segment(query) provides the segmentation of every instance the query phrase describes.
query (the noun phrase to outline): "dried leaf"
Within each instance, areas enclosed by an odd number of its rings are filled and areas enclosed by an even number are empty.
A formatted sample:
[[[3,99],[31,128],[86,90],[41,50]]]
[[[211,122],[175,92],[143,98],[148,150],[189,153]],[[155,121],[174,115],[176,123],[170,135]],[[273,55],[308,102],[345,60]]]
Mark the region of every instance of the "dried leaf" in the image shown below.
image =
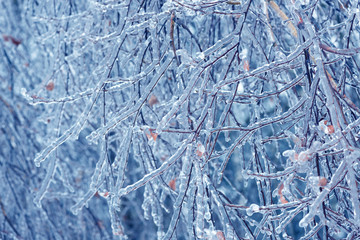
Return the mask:
[[[3,35],[4,42],[5,40],[6,42],[10,41],[15,45],[17,46],[21,44],[21,41],[17,39],[16,39],[13,37],[9,35]]]
[[[154,129],[149,129],[148,132],[145,132],[146,135],[149,140],[152,138],[155,142],[156,141],[158,134],[153,132]]]

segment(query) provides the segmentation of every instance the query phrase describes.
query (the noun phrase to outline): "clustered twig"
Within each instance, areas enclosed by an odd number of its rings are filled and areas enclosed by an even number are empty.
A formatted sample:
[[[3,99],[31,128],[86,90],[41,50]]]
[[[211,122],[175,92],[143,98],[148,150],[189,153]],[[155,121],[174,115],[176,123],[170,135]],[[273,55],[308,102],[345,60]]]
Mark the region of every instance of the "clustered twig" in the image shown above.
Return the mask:
[[[23,94],[31,104],[44,106],[44,113],[39,119],[53,115],[57,123],[48,122],[46,139],[41,143],[44,147],[35,158],[36,167],[47,163],[47,172],[35,197],[36,206],[42,207],[45,200],[57,194],[63,194],[73,200],[72,214],[81,214],[86,206],[93,210],[94,196],[101,197],[109,210],[106,214],[113,237],[139,239],[315,239],[357,238],[360,228],[358,131],[359,127],[359,30],[358,5],[352,1],[273,1],[248,0],[244,1],[148,1],[93,1],[84,11],[56,13],[47,5],[42,13],[37,6],[28,6],[32,27],[38,31],[39,43],[52,63],[39,85]],[[55,9],[65,9],[66,3],[53,3]],[[79,142],[84,154],[70,147]],[[7,109],[15,109],[12,105],[6,104]],[[45,34],[55,37],[42,39]],[[80,177],[78,169],[85,169]]]

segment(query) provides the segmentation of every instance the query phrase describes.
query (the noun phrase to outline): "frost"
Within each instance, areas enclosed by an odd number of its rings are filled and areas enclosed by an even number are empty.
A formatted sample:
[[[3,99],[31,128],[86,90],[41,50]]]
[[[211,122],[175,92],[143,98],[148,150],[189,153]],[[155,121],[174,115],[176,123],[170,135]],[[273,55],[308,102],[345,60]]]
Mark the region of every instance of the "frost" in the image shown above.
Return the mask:
[[[295,152],[294,150],[288,150],[284,151],[282,155],[285,157],[289,157],[294,156]]]
[[[244,93],[244,87],[243,83],[240,82],[238,85],[237,92],[239,94]]]
[[[255,213],[259,212],[259,206],[256,204],[252,204],[249,206],[250,207],[246,209],[246,212],[248,216],[251,216]]]
[[[195,54],[195,57],[200,60],[204,60],[205,58],[205,53],[203,52],[199,52]]]
[[[304,162],[308,160],[309,160],[309,152],[307,151],[302,151],[298,156],[298,161],[303,162]]]

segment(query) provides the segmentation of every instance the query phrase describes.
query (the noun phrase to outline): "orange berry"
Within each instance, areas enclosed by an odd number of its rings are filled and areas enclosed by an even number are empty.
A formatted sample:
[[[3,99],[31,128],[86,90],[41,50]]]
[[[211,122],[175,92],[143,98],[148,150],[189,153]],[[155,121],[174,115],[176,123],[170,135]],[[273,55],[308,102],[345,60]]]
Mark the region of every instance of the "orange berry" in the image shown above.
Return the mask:
[[[284,185],[282,182],[278,190],[278,194],[281,195],[282,195],[282,191],[284,187]]]
[[[319,182],[319,184],[318,185],[323,187],[324,186],[328,185],[327,184],[327,179],[324,177],[320,177]]]
[[[153,95],[149,98],[148,102],[151,108],[153,105],[154,105],[159,103],[157,97],[154,95]]]
[[[288,203],[288,202],[284,196],[281,196],[280,199],[281,203],[284,204]]]
[[[205,147],[200,143],[197,145],[196,154],[197,156],[202,157],[205,151]]]
[[[176,189],[176,178],[175,178],[171,180],[170,180],[168,184],[171,189],[175,191]]]
[[[54,83],[55,82],[51,81],[46,85],[46,90],[51,91],[54,89]]]
[[[218,231],[216,234],[217,239],[220,240],[225,240],[225,237],[222,231]]]
[[[327,128],[325,132],[328,134],[331,134],[335,132],[333,125],[329,125],[328,127],[327,125]]]
[[[249,71],[249,69],[250,69],[248,60],[245,60],[244,63],[244,69],[245,71]]]
[[[284,185],[282,182],[278,190],[278,193],[280,197],[280,202],[283,204],[288,203],[288,202],[284,196],[283,197],[282,191],[284,187]]]

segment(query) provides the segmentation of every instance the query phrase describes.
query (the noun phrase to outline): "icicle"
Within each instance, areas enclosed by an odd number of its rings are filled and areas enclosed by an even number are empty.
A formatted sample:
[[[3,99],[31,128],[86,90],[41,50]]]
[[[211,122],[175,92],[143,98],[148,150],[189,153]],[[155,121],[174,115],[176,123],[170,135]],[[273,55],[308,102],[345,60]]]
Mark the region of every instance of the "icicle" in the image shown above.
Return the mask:
[[[136,182],[133,184],[127,186],[127,187],[119,189],[118,194],[119,198],[120,197],[129,193],[146,184],[147,182],[160,175],[167,169],[173,165],[178,158],[180,158],[186,149],[188,145],[188,140],[183,142],[183,143],[179,148],[174,155],[173,155],[158,168],[151,172],[147,174],[141,179]]]
[[[293,219],[306,205],[305,204],[301,204],[298,206],[293,210],[289,211],[289,213],[287,217],[282,220],[281,221],[278,225],[275,230],[277,234],[280,234],[284,229]]]
[[[95,170],[92,176],[90,186],[88,191],[75,205],[71,207],[71,211],[76,215],[77,215],[79,211],[83,208],[94,195],[98,190],[104,179],[106,174],[105,170],[105,166],[107,165],[106,157],[107,159],[107,153],[105,149],[105,140],[103,140],[101,144],[101,153],[99,161],[97,162]]]
[[[324,226],[321,224],[316,224],[315,227],[314,227],[304,236],[299,239],[301,240],[309,239],[313,236]]]
[[[121,223],[118,216],[117,215],[115,208],[114,209],[113,204],[110,204],[109,207],[110,218],[111,222],[111,226],[113,235],[118,236],[123,236],[123,239],[127,239],[126,235],[125,235],[123,230],[124,228]],[[113,200],[109,201],[112,202],[112,201]]]
[[[218,41],[213,45],[212,46],[201,53],[200,52],[200,56],[207,56],[213,53],[219,49],[220,49],[225,45],[229,43],[234,39],[235,35],[232,33],[231,33],[226,36]]]
[[[196,187],[191,187],[188,190],[187,198],[188,197],[186,204],[185,202],[185,208],[187,212],[185,215],[186,216],[187,216],[185,221],[186,221],[187,224],[186,225],[187,232],[189,233],[191,239],[196,239],[195,234],[194,228],[194,224],[193,223],[195,218],[195,214],[194,211],[191,210],[195,208],[195,206],[194,206],[196,195]],[[195,184],[196,179],[192,179],[189,184],[191,185],[189,186],[194,186]]]
[[[192,147],[189,147],[186,152],[186,154],[184,158],[183,159],[183,164],[179,179],[180,181],[179,194],[174,204],[174,211],[167,231],[163,239],[171,239],[174,233],[184,202],[184,200],[188,190],[193,191],[191,189],[195,187],[194,185],[190,185],[191,174],[192,170],[192,164],[190,156],[191,156],[193,149]],[[188,211],[192,211],[192,207],[191,208],[182,210],[186,213]]]
[[[96,91],[92,95],[87,103],[85,108],[81,115],[77,120],[75,124],[66,131],[58,138],[54,141],[48,146],[39,153],[34,160],[36,166],[39,167],[41,162],[43,162],[50,154],[52,152],[62,144],[70,138],[77,139],[79,134],[88,118],[91,111],[95,102],[98,97],[100,92],[99,90],[102,89],[103,83],[105,81],[105,77],[97,84]],[[117,45],[116,47],[110,48],[107,54],[107,57],[103,58],[107,61],[114,59],[117,53]]]
[[[186,88],[183,92],[179,99],[175,102],[174,102],[173,106],[169,112],[163,117],[158,125],[157,130],[158,133],[160,134],[163,129],[166,128],[167,125],[171,118],[175,115],[178,110],[186,100],[193,90],[194,88],[194,86],[199,79],[199,76],[201,72],[201,70],[197,70],[191,75],[190,79]]]
[[[215,188],[212,184],[210,180],[207,175],[204,175],[203,180],[206,185],[207,185],[213,199],[219,211],[220,215],[219,217],[220,217],[223,227],[224,225],[226,240],[229,236],[230,237],[229,239],[233,239],[235,238],[230,238],[233,237],[234,235],[234,230],[227,217],[227,212],[224,206],[222,201],[219,196]]]
[[[348,183],[348,185],[350,188],[350,193],[353,210],[354,216],[354,222],[360,230],[360,205],[358,189],[357,184],[358,186],[358,182],[356,179],[354,170],[352,165],[350,165],[348,169],[347,179]]]
[[[241,146],[246,143],[246,140],[252,135],[248,133],[250,132],[244,132],[239,136],[229,148],[228,152],[225,157],[225,159],[221,164],[217,171],[217,183],[220,184],[222,180],[223,174],[225,170],[229,160],[231,156],[237,147]],[[246,175],[243,176],[247,177]]]
[[[166,57],[164,62],[156,75],[152,80],[147,86],[145,89],[141,98],[136,100],[136,104],[132,107],[131,108],[124,111],[120,114],[116,116],[109,121],[106,126],[99,128],[95,131],[94,131],[88,136],[87,137],[88,140],[92,142],[96,141],[99,137],[105,134],[112,129],[118,125],[118,124],[126,119],[138,111],[138,110],[147,100],[153,89],[156,85],[167,69],[170,65],[172,61],[172,57]]]
[[[56,168],[56,157],[52,157],[47,168],[47,172],[45,178],[42,183],[41,186],[34,199],[34,203],[35,203],[37,207],[41,208],[41,201],[45,195],[48,188],[49,188],[51,181],[54,176]]]
[[[316,215],[319,208],[322,203],[327,195],[329,194],[331,190],[338,182],[346,172],[345,170],[348,166],[347,159],[344,159],[340,164],[327,187],[325,187],[315,200],[310,207],[309,212],[309,213],[304,216],[303,219],[299,222],[299,226],[304,228],[305,227],[306,227],[313,218]]]
[[[196,210],[195,228],[197,236],[197,237],[202,238],[204,237],[204,210],[205,205],[204,198],[204,187],[202,179],[202,172],[199,163],[195,163],[195,176],[197,189],[196,202],[197,212]]]
[[[62,181],[64,185],[70,192],[74,192],[74,189],[69,182],[70,177],[68,171],[66,167],[61,165],[62,164],[57,165],[58,169],[59,168],[61,175],[60,173],[60,178]],[[67,160],[69,160],[68,158]]]
[[[96,193],[96,189],[89,189],[87,193],[74,205],[70,208],[70,209],[74,215],[77,215],[81,210],[88,202],[94,195]]]
[[[150,220],[151,201],[153,201],[150,192],[148,184],[147,186],[146,184],[143,196],[144,198],[143,202],[141,206],[144,212],[144,219],[146,220]]]

